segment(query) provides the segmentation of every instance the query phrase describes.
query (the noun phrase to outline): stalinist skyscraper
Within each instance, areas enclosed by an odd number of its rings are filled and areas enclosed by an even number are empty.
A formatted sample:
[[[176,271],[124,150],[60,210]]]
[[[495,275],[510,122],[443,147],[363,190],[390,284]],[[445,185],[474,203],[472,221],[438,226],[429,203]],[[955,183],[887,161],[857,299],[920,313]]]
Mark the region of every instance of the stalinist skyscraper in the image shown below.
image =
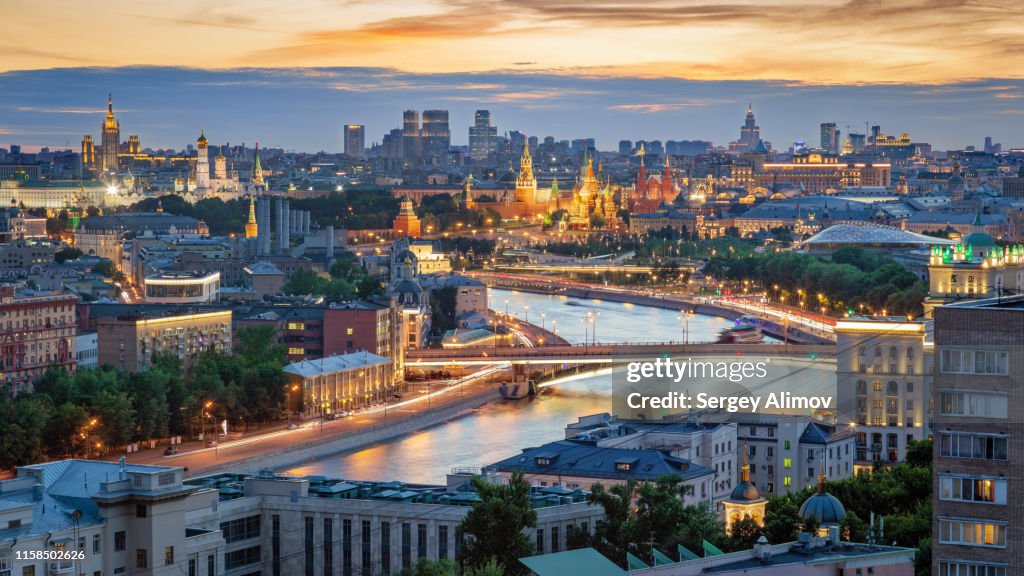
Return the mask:
[[[118,156],[120,141],[119,122],[114,116],[112,109],[112,94],[108,98],[108,112],[101,126],[102,134],[102,145],[101,168],[102,172],[117,172],[118,168]]]

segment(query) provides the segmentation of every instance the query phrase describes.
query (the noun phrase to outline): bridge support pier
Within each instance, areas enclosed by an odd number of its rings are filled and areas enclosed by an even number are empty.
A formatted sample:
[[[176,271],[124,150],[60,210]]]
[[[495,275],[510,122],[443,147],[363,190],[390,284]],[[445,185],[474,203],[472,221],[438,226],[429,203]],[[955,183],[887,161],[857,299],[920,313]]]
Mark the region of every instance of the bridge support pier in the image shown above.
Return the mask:
[[[512,379],[508,382],[502,384],[501,391],[502,396],[507,399],[519,399],[527,397],[530,393],[530,389],[527,368],[527,364],[521,363],[512,363]]]

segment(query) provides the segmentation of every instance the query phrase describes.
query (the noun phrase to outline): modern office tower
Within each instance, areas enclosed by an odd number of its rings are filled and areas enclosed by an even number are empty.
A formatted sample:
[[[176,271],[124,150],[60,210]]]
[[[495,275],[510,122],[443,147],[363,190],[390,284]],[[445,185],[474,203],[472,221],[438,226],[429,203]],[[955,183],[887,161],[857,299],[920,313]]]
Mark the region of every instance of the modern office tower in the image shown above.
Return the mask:
[[[406,110],[403,114],[402,145],[402,157],[407,161],[412,162],[418,160],[421,156],[420,120],[418,111],[414,110]]]
[[[473,160],[484,160],[492,153],[496,151],[497,135],[497,127],[490,124],[491,119],[489,110],[476,110],[474,118],[474,124],[469,129],[469,137],[470,155]]]
[[[363,158],[365,155],[365,129],[364,125],[350,124],[344,125],[344,154],[352,158]]]
[[[200,137],[197,140],[196,190],[210,190],[210,171],[209,158],[208,141],[203,130]]]
[[[102,135],[101,142],[102,147],[101,154],[101,164],[100,169],[104,172],[116,172],[118,169],[118,156],[120,141],[119,121],[115,117],[112,110],[112,96],[108,96],[108,112],[101,126],[101,131]]]
[[[749,152],[756,151],[761,145],[760,130],[757,124],[750,104],[748,108],[743,126],[741,126],[740,137],[736,144],[737,150],[741,152]]]
[[[422,116],[421,139],[422,154],[424,158],[445,163],[451,147],[451,136],[449,126],[449,114],[447,110],[424,110]]]
[[[95,167],[96,161],[96,151],[94,142],[91,135],[84,135],[81,146],[81,152],[82,166],[87,169]]]
[[[527,143],[527,138],[525,134],[517,130],[512,130],[508,135],[509,145],[513,154],[518,154],[522,152]]]
[[[840,424],[849,426],[856,434],[856,457],[854,463],[857,472],[869,471],[879,462],[888,465],[905,460],[907,446],[912,442],[926,439],[930,436],[932,362],[931,319],[911,321],[904,317],[856,316],[837,321],[835,330],[837,337],[837,387]]]
[[[850,143],[853,152],[859,153],[864,151],[866,147],[866,136],[863,134],[848,133],[848,140]]]
[[[389,133],[384,135],[382,142],[382,153],[384,158],[389,159],[399,159],[403,157],[403,142],[404,134],[403,129],[397,128],[391,130]]]
[[[1024,455],[1024,429],[1021,418],[1024,385],[1024,297],[964,301],[934,309],[936,370],[933,390],[936,412],[933,422],[934,445],[932,574],[941,575],[968,574],[1003,576],[1024,573],[1024,536],[1019,528],[1024,495],[1019,472]]]
[[[620,140],[618,144],[618,151],[619,155],[623,156],[627,156],[631,154],[633,143],[629,140]]]
[[[820,147],[824,150],[834,154],[840,153],[840,132],[834,122],[820,124]]]

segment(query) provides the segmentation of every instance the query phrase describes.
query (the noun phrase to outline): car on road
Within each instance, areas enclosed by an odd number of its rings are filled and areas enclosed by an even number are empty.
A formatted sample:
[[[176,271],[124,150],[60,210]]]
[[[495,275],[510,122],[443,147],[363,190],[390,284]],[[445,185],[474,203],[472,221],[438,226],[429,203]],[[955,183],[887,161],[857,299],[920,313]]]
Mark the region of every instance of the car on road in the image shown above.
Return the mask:
[[[291,423],[287,425],[287,430],[294,430],[299,428],[299,425],[295,423]]]
[[[215,440],[210,440],[206,442],[206,446],[207,448],[212,447],[216,447],[219,443]]]
[[[169,456],[178,454],[178,450],[177,447],[173,446],[169,446],[163,451],[163,455],[165,456]]]
[[[399,399],[403,398],[403,393],[399,392],[395,392],[393,395],[393,396],[395,399]]]

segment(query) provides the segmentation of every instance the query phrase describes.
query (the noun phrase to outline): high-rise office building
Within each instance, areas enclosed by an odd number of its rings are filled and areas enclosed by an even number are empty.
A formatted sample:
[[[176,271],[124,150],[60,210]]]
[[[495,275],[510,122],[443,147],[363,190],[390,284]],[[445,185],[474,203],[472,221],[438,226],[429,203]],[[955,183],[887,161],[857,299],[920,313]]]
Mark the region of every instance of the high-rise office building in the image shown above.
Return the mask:
[[[492,153],[496,151],[497,135],[497,127],[490,124],[491,119],[489,110],[476,110],[474,118],[474,124],[469,129],[469,145],[471,158],[475,160],[484,160]]]
[[[344,126],[344,154],[352,158],[363,158],[365,154],[365,129],[364,125],[348,124]]]
[[[424,110],[422,116],[421,139],[422,154],[424,158],[434,162],[446,163],[451,146],[451,136],[449,126],[449,114],[447,110]]]
[[[618,151],[619,155],[626,156],[631,155],[633,143],[629,140],[620,140],[618,144]]]
[[[101,126],[102,137],[101,142],[102,147],[101,164],[100,169],[104,172],[116,172],[118,169],[118,157],[120,142],[119,122],[115,117],[112,110],[112,95],[108,97],[108,112]]]
[[[399,159],[403,157],[403,151],[404,133],[403,129],[397,128],[391,130],[389,133],[384,135],[382,142],[382,153],[384,158],[389,159]]]
[[[933,396],[936,408],[933,424],[934,444],[932,508],[933,516],[932,574],[947,576],[964,574],[994,576],[1006,576],[1024,573],[1024,535],[1019,529],[1021,507],[1024,502],[1024,487],[1019,480],[1020,463],[1024,460],[1024,428],[1021,417],[1024,352],[1024,297],[970,300],[936,308],[934,312],[936,369]]]
[[[402,157],[409,162],[416,162],[421,156],[420,123],[419,112],[415,110],[406,110],[403,114],[402,143]]]
[[[840,133],[835,122],[820,123],[820,147],[827,152],[835,154],[839,153],[840,149]]]

